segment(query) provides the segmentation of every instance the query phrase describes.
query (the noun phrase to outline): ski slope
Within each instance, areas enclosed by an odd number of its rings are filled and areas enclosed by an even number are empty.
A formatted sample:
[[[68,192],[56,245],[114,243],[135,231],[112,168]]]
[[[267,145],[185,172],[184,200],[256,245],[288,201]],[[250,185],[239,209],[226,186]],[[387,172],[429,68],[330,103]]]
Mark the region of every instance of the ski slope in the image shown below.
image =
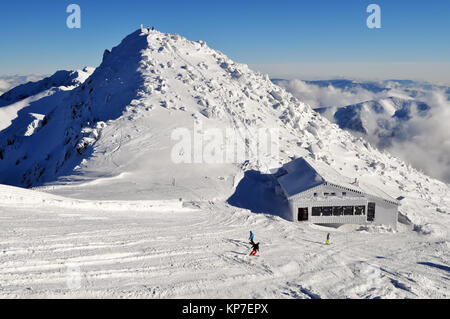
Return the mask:
[[[449,298],[449,255],[448,238],[421,235],[404,226],[396,233],[379,228],[358,230],[349,226],[335,230],[318,226],[293,223],[271,215],[257,214],[218,203],[185,203],[182,208],[153,210],[112,209],[115,204],[110,203],[107,210],[79,208],[68,200],[65,205],[54,203],[54,197],[43,195],[29,201],[24,198],[20,204],[4,201],[0,205],[0,297],[7,298],[254,298]],[[250,249],[247,239],[249,230],[254,232],[261,249],[258,257],[248,257]],[[327,232],[331,232],[331,246],[323,245]]]
[[[241,298],[449,298],[449,262],[450,190],[448,185],[428,177],[400,160],[343,131],[264,76],[210,48],[202,41],[192,42],[178,35],[152,31],[148,34],[138,31],[129,35],[117,47],[105,52],[102,64],[86,79],[72,89],[59,91],[48,97],[30,96],[7,128],[0,132],[0,183],[14,186],[0,185],[0,296],[8,298],[32,297]],[[335,229],[291,222],[282,218],[283,205],[270,184],[258,178],[295,157],[304,156],[350,179],[361,179],[382,189],[393,197],[403,196],[398,233],[382,227],[346,227]],[[175,163],[172,159],[174,142],[171,134],[180,127],[193,131],[200,122],[204,128],[245,130],[279,127],[280,159],[252,156],[245,162],[223,163]],[[259,257],[249,258],[248,233],[252,230],[261,249]],[[332,246],[323,245],[327,232],[332,232]]]

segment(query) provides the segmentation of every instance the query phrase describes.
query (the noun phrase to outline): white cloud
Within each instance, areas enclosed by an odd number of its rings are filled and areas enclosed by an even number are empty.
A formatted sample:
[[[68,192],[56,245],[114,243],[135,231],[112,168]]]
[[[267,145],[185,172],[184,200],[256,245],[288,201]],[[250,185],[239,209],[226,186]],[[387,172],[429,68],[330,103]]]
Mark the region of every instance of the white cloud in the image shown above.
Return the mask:
[[[389,97],[396,97],[424,102],[431,108],[426,117],[417,115],[417,110],[412,109],[412,118],[408,121],[400,121],[401,125],[395,126],[395,137],[391,140],[392,144],[385,150],[401,158],[415,167],[422,170],[429,175],[450,184],[450,131],[449,127],[450,119],[450,105],[448,93],[435,88],[426,90],[420,85],[411,84],[406,88],[394,83],[384,82],[385,86],[391,89],[377,93],[361,88],[354,88],[345,90],[331,86],[323,87],[313,85],[301,80],[294,79],[280,82],[279,84],[298,98],[314,108],[334,106],[322,114],[327,118],[333,121],[336,108],[366,101],[383,99]],[[390,145],[381,141],[379,137],[375,134],[376,130],[370,130],[366,139],[375,145]]]
[[[450,184],[450,131],[449,127],[450,119],[450,103],[447,96],[444,92],[435,91],[424,94],[421,98],[431,107],[430,113],[425,117],[415,116],[409,121],[405,122],[403,129],[408,138],[406,141],[393,141],[393,145],[387,150],[397,156],[409,162],[414,166],[421,169],[428,174],[444,181]]]
[[[301,80],[295,79],[280,82],[279,85],[283,87],[295,96],[312,107],[315,108],[319,107],[340,106],[344,106],[383,97],[387,97],[385,93],[379,94],[374,93],[361,88],[357,88],[351,91],[346,91],[333,86],[321,87],[317,85],[309,84]]]
[[[36,81],[40,80],[45,76],[39,75],[14,75],[12,76],[0,76],[0,95],[1,95],[11,89],[21,84],[31,81]]]
[[[2,94],[8,90],[11,86],[11,84],[7,81],[3,79],[0,78],[0,94]]]

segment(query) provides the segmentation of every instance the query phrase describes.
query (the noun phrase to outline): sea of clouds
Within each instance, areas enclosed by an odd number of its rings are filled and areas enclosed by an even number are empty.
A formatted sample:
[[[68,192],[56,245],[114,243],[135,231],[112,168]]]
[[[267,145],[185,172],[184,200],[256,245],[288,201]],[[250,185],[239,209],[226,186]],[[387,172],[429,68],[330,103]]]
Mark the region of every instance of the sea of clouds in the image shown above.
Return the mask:
[[[432,91],[425,94],[420,98],[432,108],[426,117],[414,116],[402,126],[402,135],[408,137],[406,140],[398,141],[394,139],[392,146],[389,147],[388,151],[397,156],[409,162],[414,166],[421,169],[429,175],[437,178],[450,184],[450,103],[448,95],[441,91]]]
[[[41,80],[44,76],[40,75],[13,75],[9,76],[0,76],[0,96],[4,93],[17,86],[28,82],[30,81],[34,82],[35,81]]]
[[[305,81],[295,79],[279,81],[277,83],[313,108],[324,107],[340,107],[355,104],[362,102],[381,99],[389,97],[395,97],[424,102],[430,106],[430,110],[426,116],[419,116],[413,112],[410,120],[403,122],[401,128],[402,132],[396,132],[401,139],[394,138],[391,144],[385,150],[406,161],[429,175],[450,184],[450,92],[448,87],[428,85],[410,83],[406,86],[400,85],[396,82],[385,81],[378,83],[387,89],[375,92],[357,86],[349,88],[340,88],[332,85],[324,86],[309,83]],[[368,141],[377,141],[377,136],[367,136]],[[333,120],[332,114],[324,113],[326,117]]]

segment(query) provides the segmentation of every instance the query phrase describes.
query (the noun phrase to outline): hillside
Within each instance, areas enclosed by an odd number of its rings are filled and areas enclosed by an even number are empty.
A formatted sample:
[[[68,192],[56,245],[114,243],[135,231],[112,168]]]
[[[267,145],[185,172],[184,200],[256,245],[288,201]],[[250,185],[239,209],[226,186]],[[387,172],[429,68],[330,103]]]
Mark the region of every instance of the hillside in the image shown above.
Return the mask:
[[[36,98],[22,108],[10,126],[0,132],[0,183],[34,189],[20,190],[2,185],[4,215],[3,227],[15,229],[21,221],[25,223],[19,234],[8,232],[1,245],[8,255],[0,273],[0,282],[9,282],[5,295],[25,289],[27,272],[40,273],[36,290],[26,293],[46,296],[56,293],[61,284],[61,263],[74,263],[83,269],[88,285],[83,287],[85,296],[131,296],[178,297],[182,296],[281,297],[448,296],[448,286],[436,272],[428,276],[421,263],[447,264],[448,260],[448,233],[450,209],[450,191],[448,185],[427,176],[389,154],[378,150],[365,141],[343,130],[262,75],[210,48],[202,41],[190,41],[176,34],[137,31],[127,36],[115,49],[105,51],[102,63],[83,83],[56,96]],[[382,228],[336,229],[337,250],[328,250],[320,244],[328,229],[287,222],[279,211],[268,215],[263,206],[255,210],[253,204],[228,201],[244,185],[250,185],[262,206],[277,201],[271,184],[260,179],[294,157],[302,156],[333,168],[348,178],[358,178],[377,186],[395,198],[403,196],[400,212],[401,225],[399,235]],[[226,159],[227,143],[221,144],[219,156],[211,156],[206,134],[212,130],[224,132],[228,129],[237,132],[247,150],[245,158]],[[250,228],[261,234],[265,255],[259,260],[247,260],[245,237]],[[265,150],[261,153],[254,131],[277,129],[278,157]],[[382,282],[374,292],[366,283],[365,271],[371,271],[376,261]],[[191,148],[176,149],[180,132],[191,135]],[[32,240],[35,256],[27,265],[22,265],[24,256],[31,254],[24,246]],[[138,204],[146,200],[162,208],[148,213]],[[37,203],[28,201],[33,191],[39,191]],[[197,159],[193,151],[199,147],[204,150]],[[196,132],[206,138],[196,141]],[[177,163],[181,157],[189,163]]]

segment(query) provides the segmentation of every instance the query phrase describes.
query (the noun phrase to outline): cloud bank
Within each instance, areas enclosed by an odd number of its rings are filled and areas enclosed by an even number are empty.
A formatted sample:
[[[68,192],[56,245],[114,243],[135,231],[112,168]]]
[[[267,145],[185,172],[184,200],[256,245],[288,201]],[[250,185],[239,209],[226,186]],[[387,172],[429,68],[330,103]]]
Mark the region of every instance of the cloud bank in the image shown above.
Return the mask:
[[[31,81],[36,81],[40,80],[45,76],[39,75],[14,75],[12,76],[0,76],[0,96],[4,93],[17,86],[24,83]]]
[[[419,116],[419,112],[413,109],[409,120],[399,122],[393,129],[394,136],[387,146],[382,143],[378,136],[365,136],[368,141],[400,158],[429,175],[450,184],[450,104],[449,100],[450,94],[450,89],[417,82],[400,83],[395,81],[382,81],[377,83],[386,90],[370,90],[358,85],[342,88],[331,85],[318,85],[296,79],[276,82],[298,98],[314,108],[323,107],[330,107],[323,115],[334,122],[334,114],[337,108],[367,101],[378,100],[390,97],[394,97],[426,103],[431,108],[426,116]]]
[[[400,141],[394,139],[392,145],[387,151],[407,161],[416,167],[421,169],[430,176],[435,177],[450,184],[450,102],[447,95],[443,92],[430,92],[421,97],[431,108],[430,113],[425,117],[414,116],[402,126],[403,134],[408,137],[406,140]]]
[[[349,91],[337,88],[331,85],[324,87],[308,83],[301,80],[296,79],[292,80],[288,80],[277,83],[293,94],[298,98],[309,105],[314,108],[322,107],[343,106],[354,104],[364,101],[371,100],[382,96],[360,88],[356,88],[355,90]]]
[[[270,75],[271,78],[295,79],[301,75],[301,78],[310,80],[317,79],[346,78],[357,79],[362,81],[370,79],[374,80],[395,79],[406,79],[418,81],[438,82],[444,85],[450,85],[450,62],[300,62],[296,63],[273,64],[250,64],[251,68]]]

